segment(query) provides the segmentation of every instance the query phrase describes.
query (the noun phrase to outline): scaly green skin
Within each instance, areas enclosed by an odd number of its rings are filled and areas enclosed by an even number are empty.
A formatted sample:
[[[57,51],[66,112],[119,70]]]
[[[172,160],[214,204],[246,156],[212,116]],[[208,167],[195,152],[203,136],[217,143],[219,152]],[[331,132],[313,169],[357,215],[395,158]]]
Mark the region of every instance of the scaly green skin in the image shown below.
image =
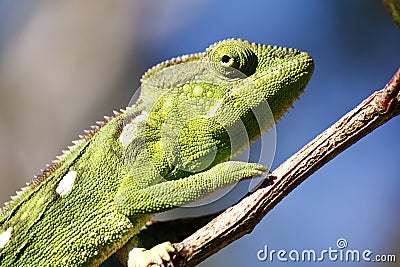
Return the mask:
[[[142,78],[142,93],[140,99],[131,107],[100,124],[46,170],[28,187],[24,189],[2,209],[0,224],[0,266],[97,266],[121,247],[140,230],[148,219],[154,214],[197,199],[223,186],[237,182],[243,179],[261,175],[265,168],[259,164],[229,161],[230,157],[255,140],[270,126],[263,118],[257,120],[254,114],[262,111],[263,104],[268,102],[277,121],[303,91],[313,72],[313,61],[308,54],[291,49],[253,44],[246,41],[230,39],[219,42],[209,47],[206,52],[177,58],[158,65],[148,71]],[[232,133],[239,134],[245,132],[248,138],[240,138],[231,142]],[[233,67],[249,77],[240,76],[227,67]],[[191,79],[193,71],[199,79]]]

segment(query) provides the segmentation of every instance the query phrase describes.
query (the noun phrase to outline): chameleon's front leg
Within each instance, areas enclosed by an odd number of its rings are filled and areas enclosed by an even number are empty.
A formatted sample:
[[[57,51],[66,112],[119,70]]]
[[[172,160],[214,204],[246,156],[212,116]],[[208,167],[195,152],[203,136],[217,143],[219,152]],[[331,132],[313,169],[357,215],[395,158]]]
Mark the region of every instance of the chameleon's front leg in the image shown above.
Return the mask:
[[[260,164],[235,161],[228,161],[217,165],[208,170],[179,180],[167,181],[145,188],[139,188],[132,177],[125,179],[118,191],[115,198],[115,205],[118,211],[131,218],[141,214],[156,213],[161,212],[198,199],[205,196],[214,191],[227,185],[232,184],[244,179],[262,176],[267,169]],[[138,266],[147,266],[152,263],[158,263],[161,259],[167,262],[170,260],[169,253],[174,251],[172,246],[168,243],[164,243],[146,251],[135,248],[130,254],[129,267]]]

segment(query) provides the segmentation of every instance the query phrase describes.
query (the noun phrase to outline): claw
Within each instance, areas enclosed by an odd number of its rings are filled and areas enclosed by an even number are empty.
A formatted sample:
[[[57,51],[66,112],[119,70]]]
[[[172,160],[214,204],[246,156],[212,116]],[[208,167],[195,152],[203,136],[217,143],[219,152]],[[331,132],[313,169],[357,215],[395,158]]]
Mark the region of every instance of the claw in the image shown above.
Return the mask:
[[[174,253],[175,249],[170,242],[165,242],[155,246],[149,250],[146,250],[142,248],[133,248],[129,254],[128,267],[146,267],[150,266],[154,264],[165,266],[169,266],[173,267],[173,262],[172,264],[170,253]]]

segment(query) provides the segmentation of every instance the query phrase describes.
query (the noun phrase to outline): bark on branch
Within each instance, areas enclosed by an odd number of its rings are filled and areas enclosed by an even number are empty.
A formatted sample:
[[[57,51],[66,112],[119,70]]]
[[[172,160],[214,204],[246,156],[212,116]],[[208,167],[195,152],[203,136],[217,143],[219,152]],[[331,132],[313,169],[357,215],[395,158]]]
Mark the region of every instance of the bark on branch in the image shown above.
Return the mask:
[[[277,177],[273,186],[264,186],[243,199],[238,203],[221,214],[209,223],[181,242],[174,244],[179,256],[174,260],[175,266],[194,266],[240,237],[251,232],[264,216],[295,188],[312,174],[336,156],[365,136],[394,117],[400,114],[400,68],[383,89],[374,93],[308,144],[273,171],[272,175]]]

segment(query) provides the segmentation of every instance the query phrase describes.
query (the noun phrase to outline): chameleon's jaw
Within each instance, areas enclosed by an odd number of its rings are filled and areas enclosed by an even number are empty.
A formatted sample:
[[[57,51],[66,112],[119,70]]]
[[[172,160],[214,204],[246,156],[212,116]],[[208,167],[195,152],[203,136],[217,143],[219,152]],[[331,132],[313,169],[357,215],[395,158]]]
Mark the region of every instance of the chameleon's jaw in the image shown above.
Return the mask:
[[[249,78],[252,80],[259,91],[258,96],[259,98],[268,103],[274,116],[275,120],[279,120],[282,115],[290,108],[303,92],[313,73],[314,67],[314,62],[312,58],[308,53],[290,49],[286,51],[294,51],[293,56],[282,60],[278,60],[278,64],[257,72]]]

